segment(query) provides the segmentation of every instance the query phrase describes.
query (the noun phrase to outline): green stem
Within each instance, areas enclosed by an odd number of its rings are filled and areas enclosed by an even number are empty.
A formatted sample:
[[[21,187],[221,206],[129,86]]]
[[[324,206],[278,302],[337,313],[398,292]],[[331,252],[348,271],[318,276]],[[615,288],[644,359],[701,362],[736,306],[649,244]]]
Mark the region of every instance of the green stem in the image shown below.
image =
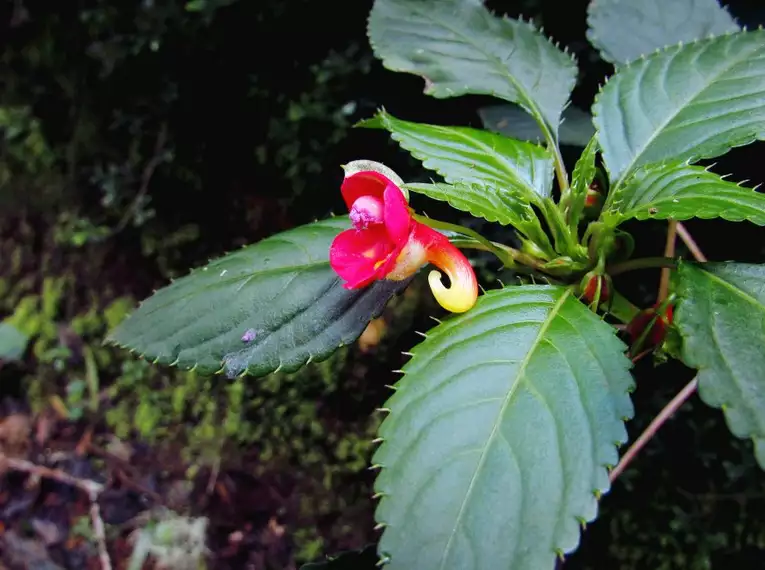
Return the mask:
[[[611,297],[607,302],[601,303],[601,309],[619,320],[623,323],[628,323],[638,314],[640,309],[623,296],[618,291],[614,290]]]
[[[677,268],[677,259],[666,257],[647,257],[628,260],[623,262],[612,265],[607,268],[607,273],[612,276],[635,270],[653,268]]]
[[[542,203],[542,212],[553,236],[556,250],[561,254],[567,255],[577,260],[584,253],[578,243],[574,234],[573,235],[563,217],[562,213],[554,202],[550,199],[544,199]]]
[[[561,194],[562,195],[567,193],[569,189],[568,177],[565,165],[558,145],[551,131],[544,120],[538,119],[538,123],[542,130],[547,143],[548,150],[552,151],[556,176]]]
[[[523,265],[539,270],[541,269],[543,262],[532,256],[506,245],[497,243],[496,246],[500,248],[514,261]]]
[[[412,215],[414,220],[434,228],[454,232],[472,238],[479,243],[471,245],[463,243],[462,246],[491,252],[501,260],[506,267],[513,267],[516,262],[538,270],[543,263],[539,260],[514,248],[495,242],[489,240],[477,232],[471,229],[460,225],[454,224],[415,214]]]
[[[469,228],[460,225],[434,219],[429,217],[416,214],[412,214],[412,218],[416,221],[436,229],[438,229],[455,232],[472,238],[484,245],[487,249],[489,251],[496,253],[496,249],[493,242],[484,237],[479,233]]]

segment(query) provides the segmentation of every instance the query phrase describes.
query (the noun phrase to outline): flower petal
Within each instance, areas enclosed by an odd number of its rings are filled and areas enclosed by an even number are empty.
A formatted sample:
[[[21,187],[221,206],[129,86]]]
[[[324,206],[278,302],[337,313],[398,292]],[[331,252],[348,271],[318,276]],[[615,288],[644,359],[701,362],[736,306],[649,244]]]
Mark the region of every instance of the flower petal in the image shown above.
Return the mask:
[[[384,223],[390,239],[397,245],[403,247],[409,238],[410,229],[412,222],[411,214],[409,210],[408,205],[400,189],[391,183],[386,188],[384,192]]]
[[[388,178],[381,174],[373,171],[361,171],[345,177],[341,186],[341,191],[347,207],[350,210],[356,200],[362,196],[370,196],[376,198],[382,202],[384,192],[387,186],[392,183]]]
[[[441,306],[452,312],[459,313],[469,310],[476,302],[478,294],[478,289],[476,277],[472,267],[467,259],[444,235],[429,227],[419,222],[413,222],[412,239],[419,243],[426,250],[427,260],[446,273],[450,281],[450,287],[445,287],[441,280],[441,272],[432,270],[427,278],[434,296]]]
[[[385,230],[382,226],[375,226],[361,231],[352,229],[341,232],[335,239],[330,248],[330,264],[334,271],[345,281],[344,288],[351,289],[364,287],[373,281],[380,278],[380,270],[385,269],[389,263],[390,259],[397,248],[390,241]]]

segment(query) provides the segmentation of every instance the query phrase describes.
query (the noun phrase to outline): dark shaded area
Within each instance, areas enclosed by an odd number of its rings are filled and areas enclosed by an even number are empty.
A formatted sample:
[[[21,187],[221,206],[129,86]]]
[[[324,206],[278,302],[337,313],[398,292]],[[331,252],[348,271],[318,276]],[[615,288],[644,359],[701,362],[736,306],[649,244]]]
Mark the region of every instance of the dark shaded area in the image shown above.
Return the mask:
[[[247,2],[240,0],[196,0],[192,12],[182,1],[60,3],[55,10],[40,0],[16,0],[0,5],[0,317],[11,315],[27,324],[33,341],[22,361],[0,367],[0,392],[6,399],[0,421],[1,451],[105,483],[101,514],[114,531],[109,538],[113,559],[127,560],[134,546],[127,540],[145,514],[163,506],[185,515],[209,517],[210,568],[285,569],[375,541],[371,472],[366,470],[378,417],[373,411],[386,399],[392,371],[438,311],[418,282],[385,310],[379,329],[325,361],[293,375],[278,374],[258,381],[201,378],[133,359],[128,353],[100,345],[105,333],[154,288],[221,253],[345,208],[338,193],[342,164],[357,158],[379,159],[410,179],[424,172],[382,132],[350,128],[382,105],[396,117],[424,122],[480,126],[476,109],[492,100],[476,96],[440,101],[422,95],[422,79],[386,71],[371,55],[364,31],[371,0],[343,3],[341,10],[319,1]],[[581,547],[563,566],[568,569],[652,569],[761,568],[765,563],[765,481],[751,454],[751,444],[732,439],[720,414],[694,399],[669,423],[603,500],[599,519],[586,530]],[[92,539],[87,533],[88,498],[65,485],[9,472],[0,483],[3,561],[12,567],[99,568]],[[573,104],[586,109],[610,68],[585,41],[586,1],[489,1],[493,9],[533,18],[579,58],[581,73]],[[686,224],[710,259],[764,262],[762,227],[693,220]],[[692,375],[676,362],[657,367],[645,359],[637,365],[636,419],[627,426],[633,439]],[[764,180],[761,143],[722,156],[713,170],[739,179]],[[658,255],[664,246],[663,223],[633,223],[624,227],[637,237],[636,255]],[[645,271],[644,280],[618,278],[616,286],[641,307],[652,303],[659,272]],[[762,8],[742,0],[730,3],[730,11],[749,27],[765,21]],[[460,218],[442,206],[415,196],[413,203],[433,216]],[[495,239],[513,239],[504,230],[484,228]],[[482,277],[489,287],[495,266],[487,261]],[[564,149],[567,161],[576,160],[577,149]]]

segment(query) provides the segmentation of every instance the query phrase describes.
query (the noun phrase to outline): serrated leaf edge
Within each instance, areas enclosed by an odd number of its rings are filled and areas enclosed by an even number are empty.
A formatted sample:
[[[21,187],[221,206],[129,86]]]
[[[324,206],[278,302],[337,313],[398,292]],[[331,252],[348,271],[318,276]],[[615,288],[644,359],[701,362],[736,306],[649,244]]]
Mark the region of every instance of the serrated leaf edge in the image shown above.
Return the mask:
[[[427,168],[437,173],[446,180],[450,178],[455,182],[447,182],[452,185],[456,182],[475,184],[482,186],[490,186],[481,182],[471,181],[461,181],[448,176],[443,169],[438,168],[433,165],[434,161],[425,154],[418,151],[403,142],[403,137],[394,129],[386,125],[390,118],[404,122],[408,122],[388,114],[385,110],[381,108],[376,115],[389,133],[392,139],[419,161]],[[540,196],[536,189],[521,178],[501,160],[502,156],[494,149],[479,140],[471,139],[476,146],[487,150],[486,156],[496,155],[501,157],[497,161],[500,170],[508,176],[510,182],[532,196]],[[529,146],[542,153],[550,162],[550,176],[549,185],[552,185],[553,167],[553,158],[545,147],[526,141],[522,141],[486,130],[473,129],[477,131],[518,143],[521,147]],[[447,126],[419,123],[414,123],[425,127],[451,129]],[[452,130],[451,133],[464,139],[468,138],[466,134],[458,130]],[[454,127],[458,129],[468,129],[473,127]],[[531,157],[532,164],[535,157]],[[413,134],[409,138],[415,138]]]
[[[562,293],[560,297],[552,306],[549,313],[542,324],[535,340],[524,358],[522,367],[527,366],[530,355],[532,355],[539,344],[544,331],[549,327],[553,319],[563,305],[570,296],[574,296],[574,288],[568,287]],[[395,391],[399,389],[401,384],[406,381],[407,372],[406,367],[413,362],[418,355],[418,349],[422,346],[419,343],[408,352],[404,353],[411,358],[402,369],[393,371],[395,373],[401,374],[401,378],[396,381],[395,385],[388,387]],[[388,553],[378,553],[379,559],[378,565],[383,566],[387,564],[391,561],[391,555]],[[593,489],[592,493],[596,500],[600,501],[602,496],[610,490],[610,485],[603,489]],[[448,333],[448,323],[458,317],[452,316],[445,321],[439,321],[433,317],[430,317],[437,321],[439,325],[447,325],[447,327],[437,333],[444,334]],[[596,517],[588,521],[578,515],[573,515],[573,519],[577,521],[583,531],[587,523],[592,522]],[[371,499],[380,501],[389,495],[388,493],[376,490]],[[476,476],[474,473],[462,504],[460,511],[461,513],[463,509],[471,488]],[[388,522],[378,520],[374,530],[383,530],[389,526]],[[386,469],[386,465],[379,463],[374,463],[369,468],[370,470],[379,471]],[[614,465],[604,464],[598,464],[599,467],[603,469],[608,473],[613,469]],[[507,288],[503,287],[484,294],[489,297],[493,294],[500,294]],[[557,556],[562,559],[567,554],[555,546],[554,551]],[[390,419],[392,412],[389,408],[378,408],[378,411],[384,411],[387,417],[386,420]],[[387,440],[382,437],[378,437],[371,443],[383,445]],[[618,450],[627,440],[613,442],[614,447]],[[625,370],[629,372],[631,365],[629,359],[625,359]],[[633,381],[627,392],[628,394],[633,392],[636,386]],[[492,433],[488,439],[492,439],[498,423],[495,423]],[[417,332],[425,339],[430,338],[425,333]],[[626,423],[632,417],[625,417],[620,420]],[[502,408],[502,410],[510,400],[509,394]],[[479,465],[483,460],[486,446],[479,461]],[[476,467],[476,474],[480,469],[480,467]],[[515,390],[515,385],[510,391]],[[502,415],[500,411],[498,417]],[[605,319],[604,315],[601,320]]]
[[[683,45],[682,41],[675,44],[667,44],[661,47],[657,47],[651,52],[647,52],[631,60],[624,62],[619,62],[611,59],[604,46],[600,43],[600,39],[595,32],[591,20],[593,7],[597,8],[597,2],[593,0],[588,4],[586,22],[587,23],[586,36],[591,45],[596,48],[603,60],[614,65],[615,68],[627,67],[631,64],[648,56],[678,45]],[[693,43],[727,35],[731,33],[737,33],[741,31],[746,31],[746,26],[741,26],[735,17],[728,11],[727,6],[717,3],[721,10],[727,13],[740,29],[731,31],[724,34],[709,34],[698,38],[692,42],[685,42],[686,44]]]
[[[526,22],[520,14],[517,18],[511,18],[505,15],[498,16],[486,7],[483,0],[477,0],[490,17],[514,24],[526,26],[530,31],[560,52],[567,55],[573,65],[572,76],[569,80],[567,101],[564,107],[569,103],[571,93],[577,82],[578,70],[578,61],[575,55],[564,46],[563,50],[560,49],[560,44],[544,34],[543,27],[537,28],[530,19]],[[366,33],[369,44],[373,52],[385,68],[391,71],[412,74],[423,78],[425,82],[424,94],[430,95],[431,80],[418,72],[401,69],[390,65],[382,55],[379,47],[372,37],[371,28],[371,10],[370,15],[367,19]],[[559,116],[558,125],[547,125],[540,111],[536,106],[533,99],[528,96],[525,89],[518,89],[519,86],[511,74],[507,73],[509,80],[524,96],[525,102],[508,101],[519,105],[547,127],[553,129],[552,136],[557,141],[557,132],[560,122],[560,114]],[[495,91],[488,91],[487,94],[502,100],[506,100]],[[527,107],[528,101],[535,105],[532,111]],[[492,59],[497,58],[490,54],[485,54]],[[452,90],[447,88],[447,92]]]
[[[726,32],[725,34],[713,35],[688,42],[681,41],[655,50],[649,54],[643,54],[636,59],[619,66],[618,71],[607,77],[599,87],[594,99],[591,109],[593,124],[597,133],[602,132],[603,125],[598,122],[599,116],[600,100],[606,87],[613,81],[619,78],[619,73],[625,71],[635,65],[647,62],[673,49],[680,49],[686,46],[690,46],[709,41],[727,38],[731,36],[765,30],[761,24],[754,30],[749,30],[745,25],[738,30]],[[608,163],[604,159],[604,164],[609,174],[609,178],[615,186],[622,183],[626,177],[634,172],[634,159],[628,169],[624,172],[619,180],[613,180]],[[745,146],[760,139],[754,135],[749,138],[736,141],[730,148]],[[718,155],[715,153],[711,155],[693,156],[687,159],[689,164]]]
[[[712,211],[701,208],[692,215],[682,217],[678,217],[662,213],[662,211],[652,212],[647,208],[639,211],[634,206],[630,211],[638,212],[633,215],[628,215],[619,209],[620,205],[626,203],[616,198],[622,188],[628,187],[630,183],[640,175],[647,172],[653,172],[667,167],[688,168],[699,168],[716,175],[711,169],[718,163],[713,163],[706,166],[697,166],[690,160],[673,164],[672,160],[650,164],[637,168],[624,180],[620,186],[609,192],[608,201],[603,211],[603,218],[608,220],[614,227],[631,219],[642,221],[653,219],[661,220],[672,219],[682,221],[693,218],[706,219],[722,219],[732,222],[748,221],[758,226],[765,226],[765,223],[761,223],[746,216],[738,216],[729,212],[716,210]],[[750,180],[745,179],[738,182],[730,182],[742,189],[757,193],[764,183],[760,183],[753,187],[742,186]],[[717,175],[722,181],[729,182],[726,180],[732,173]]]
[[[498,223],[504,226],[516,227],[518,229],[523,230],[523,224],[515,224],[502,222],[497,215],[488,215],[484,212],[475,211],[478,208],[473,201],[464,200],[461,204],[456,198],[437,198],[422,191],[419,187],[409,184],[405,186],[412,192],[440,202],[446,202],[454,208],[460,211],[465,211],[477,218],[481,218],[493,223]],[[468,185],[476,188],[498,190],[498,187],[494,187],[490,185],[472,182],[460,182],[456,183],[436,182],[431,179],[431,185],[443,185],[458,188],[462,185]],[[524,222],[532,223],[533,219],[529,213],[523,213],[519,221]],[[466,203],[470,207],[462,207],[462,203]],[[508,200],[514,197],[511,195],[507,195]],[[535,198],[533,203],[537,203]]]

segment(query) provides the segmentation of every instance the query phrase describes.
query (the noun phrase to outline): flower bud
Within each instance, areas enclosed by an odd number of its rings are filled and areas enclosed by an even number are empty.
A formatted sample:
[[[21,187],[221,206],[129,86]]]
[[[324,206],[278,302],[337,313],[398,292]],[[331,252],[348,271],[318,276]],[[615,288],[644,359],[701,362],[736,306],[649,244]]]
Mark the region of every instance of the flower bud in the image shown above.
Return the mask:
[[[584,214],[587,219],[595,219],[600,215],[604,202],[604,197],[597,179],[588,188],[585,196],[584,205]]]
[[[607,275],[591,271],[586,274],[581,281],[579,288],[581,292],[581,297],[588,305],[597,307],[602,303],[607,302],[610,298],[612,286],[611,278]]]

